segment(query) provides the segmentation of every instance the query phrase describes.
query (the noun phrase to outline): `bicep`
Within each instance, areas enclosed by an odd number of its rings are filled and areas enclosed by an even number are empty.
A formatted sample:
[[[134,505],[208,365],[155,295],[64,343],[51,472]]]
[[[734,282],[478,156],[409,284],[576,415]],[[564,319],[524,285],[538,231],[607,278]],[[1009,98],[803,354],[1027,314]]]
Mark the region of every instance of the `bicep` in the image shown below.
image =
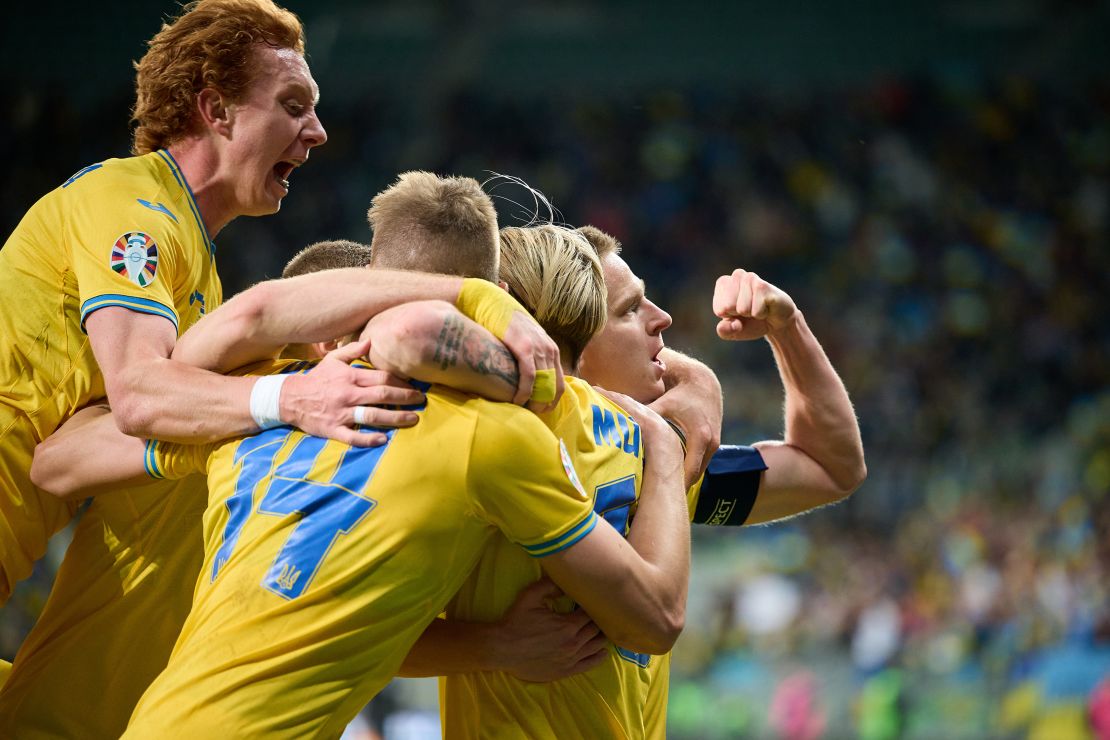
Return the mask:
[[[760,452],[767,466],[763,474],[755,502],[745,524],[755,524],[769,522],[803,513],[817,507],[840,500],[844,494],[822,466],[799,448],[780,442],[762,442],[754,445]]]
[[[142,365],[150,361],[169,358],[177,338],[177,331],[173,323],[160,315],[141,313],[117,306],[111,306],[95,311],[86,318],[86,329],[94,355],[104,377],[109,399],[113,400],[113,389],[126,392],[129,383],[142,381]],[[146,378],[153,382],[156,378]]]

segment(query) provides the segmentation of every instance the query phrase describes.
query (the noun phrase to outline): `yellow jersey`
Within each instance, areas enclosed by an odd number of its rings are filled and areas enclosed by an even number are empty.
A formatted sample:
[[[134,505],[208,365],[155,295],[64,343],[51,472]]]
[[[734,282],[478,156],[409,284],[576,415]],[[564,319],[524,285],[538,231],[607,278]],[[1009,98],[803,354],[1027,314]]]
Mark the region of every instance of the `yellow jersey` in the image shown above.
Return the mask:
[[[445,738],[502,738],[637,737],[643,732],[642,712],[650,677],[648,669],[657,657],[631,652],[610,644],[608,660],[588,672],[553,682],[532,684],[502,672],[477,672],[440,678],[441,718]],[[578,378],[567,377],[566,390],[555,410],[541,417],[555,434],[565,441],[595,512],[626,536],[642,481],[643,451],[639,425],[618,406]],[[543,575],[538,562],[524,556],[503,537],[493,537],[475,569],[446,610],[448,620],[494,622],[506,612],[520,590]]]
[[[503,672],[480,672],[440,677],[441,717],[444,737],[450,740],[481,738],[561,739],[571,737],[664,738],[670,655],[656,656],[634,653],[611,644],[606,662],[585,673],[548,683],[528,683]],[[635,512],[642,476],[642,455],[638,426],[620,408],[579,379],[567,377],[566,391],[555,411],[542,418],[571,447],[574,464],[597,512],[625,536]],[[521,589],[542,576],[538,563],[525,558],[500,536],[489,544],[477,567],[446,610],[448,620],[492,622],[503,616]],[[711,462],[706,475],[689,489],[687,500],[693,522],[742,524],[751,508],[764,465],[757,449],[723,445]],[[696,518],[698,511],[710,513]]]
[[[499,531],[530,557],[541,557],[569,546],[590,532],[597,521],[560,440],[531,412],[437,387],[430,391],[416,427],[388,431],[389,443],[379,448],[354,448],[282,426],[215,446],[193,447],[152,442],[148,448],[148,469],[156,476],[175,477],[207,466],[210,495],[204,522],[205,557],[190,612],[167,667],[140,700],[124,737],[336,737],[364,704],[392,678],[413,643],[461,585],[488,542]],[[305,369],[307,362],[282,366],[287,373]],[[253,372],[270,373],[276,366],[266,364]]]
[[[69,520],[75,507],[43,494],[31,485],[28,475],[34,447],[78,409],[105,395],[103,379],[83,330],[84,320],[94,311],[113,305],[166,318],[181,332],[222,301],[222,290],[215,270],[214,249],[187,183],[172,156],[164,150],[139,157],[109,160],[85,167],[30,208],[0,251],[0,601],[7,599],[13,584],[24,577],[44,551],[47,539]]]
[[[751,446],[721,445],[712,457],[705,473],[686,493],[691,522],[715,526],[743,526],[754,505],[762,473],[767,467],[759,451]],[[652,740],[666,740],[666,718],[669,695],[670,652],[654,659],[648,668],[647,695],[643,712],[644,732],[642,737]]]

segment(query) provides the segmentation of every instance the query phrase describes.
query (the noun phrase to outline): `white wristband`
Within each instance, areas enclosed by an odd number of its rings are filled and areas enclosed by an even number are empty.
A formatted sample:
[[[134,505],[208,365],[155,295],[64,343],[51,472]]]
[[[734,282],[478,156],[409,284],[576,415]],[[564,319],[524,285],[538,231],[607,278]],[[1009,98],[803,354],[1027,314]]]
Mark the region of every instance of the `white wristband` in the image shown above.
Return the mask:
[[[283,425],[280,415],[280,394],[283,383],[289,376],[285,374],[260,377],[253,386],[250,399],[250,413],[256,424],[263,430]]]

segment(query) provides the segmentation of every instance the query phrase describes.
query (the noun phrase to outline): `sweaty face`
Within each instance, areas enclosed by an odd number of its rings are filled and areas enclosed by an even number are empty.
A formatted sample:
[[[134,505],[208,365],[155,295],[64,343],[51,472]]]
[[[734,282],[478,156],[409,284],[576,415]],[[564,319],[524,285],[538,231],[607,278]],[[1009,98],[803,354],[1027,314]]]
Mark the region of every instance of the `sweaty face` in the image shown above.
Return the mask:
[[[283,197],[289,192],[289,181],[294,169],[308,159],[310,149],[324,143],[327,137],[316,113],[319,90],[303,57],[292,49],[279,49],[259,44],[255,52],[256,69],[253,83],[244,99],[228,106],[231,134],[226,151],[226,173],[234,183],[233,196],[239,215],[262,215],[278,212]]]
[[[663,375],[666,366],[656,358],[664,346],[662,332],[671,325],[671,316],[645,297],[643,281],[636,277],[625,262],[616,254],[609,254],[602,261],[607,292],[607,318],[605,326],[589,343],[583,353],[579,371],[580,376],[592,384],[623,393],[643,403],[654,401],[664,392]]]

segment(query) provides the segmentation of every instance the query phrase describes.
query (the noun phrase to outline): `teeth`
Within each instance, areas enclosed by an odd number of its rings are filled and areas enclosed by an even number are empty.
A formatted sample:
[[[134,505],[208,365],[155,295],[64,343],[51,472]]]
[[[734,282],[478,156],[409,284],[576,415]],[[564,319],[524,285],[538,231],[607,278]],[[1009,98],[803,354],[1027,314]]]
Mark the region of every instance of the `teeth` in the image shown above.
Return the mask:
[[[279,182],[287,189],[289,189],[290,185],[289,181],[286,179],[279,178]]]

